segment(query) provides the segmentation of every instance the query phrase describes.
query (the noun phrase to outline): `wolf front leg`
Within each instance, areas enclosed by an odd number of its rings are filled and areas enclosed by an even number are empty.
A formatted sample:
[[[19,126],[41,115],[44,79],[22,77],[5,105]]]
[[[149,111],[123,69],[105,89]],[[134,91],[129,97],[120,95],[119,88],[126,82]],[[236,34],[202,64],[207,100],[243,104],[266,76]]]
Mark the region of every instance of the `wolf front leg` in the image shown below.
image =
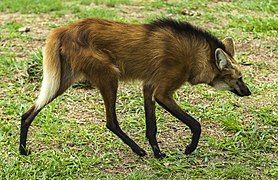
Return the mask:
[[[190,129],[192,133],[192,139],[190,144],[186,146],[185,154],[189,154],[193,152],[197,147],[199,140],[201,132],[201,127],[200,123],[191,116],[182,110],[176,103],[173,99],[172,96],[167,93],[161,93],[157,92],[155,96],[155,98],[159,105],[160,105],[174,116],[187,125]]]
[[[144,99],[145,116],[146,120],[146,136],[148,139],[153,151],[155,157],[158,158],[164,158],[166,155],[160,151],[159,145],[158,145],[156,137],[157,131],[156,119],[155,114],[155,102],[152,98],[153,94],[153,90],[152,86],[148,85],[144,85],[143,89]]]

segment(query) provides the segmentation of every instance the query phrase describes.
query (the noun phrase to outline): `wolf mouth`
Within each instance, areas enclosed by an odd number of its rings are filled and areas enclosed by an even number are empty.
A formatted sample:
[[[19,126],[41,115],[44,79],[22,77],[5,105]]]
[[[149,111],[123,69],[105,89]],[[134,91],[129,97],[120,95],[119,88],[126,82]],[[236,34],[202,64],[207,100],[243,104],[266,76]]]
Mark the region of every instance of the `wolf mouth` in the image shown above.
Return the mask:
[[[237,95],[241,97],[245,96],[239,92],[234,88],[233,87],[230,91]]]

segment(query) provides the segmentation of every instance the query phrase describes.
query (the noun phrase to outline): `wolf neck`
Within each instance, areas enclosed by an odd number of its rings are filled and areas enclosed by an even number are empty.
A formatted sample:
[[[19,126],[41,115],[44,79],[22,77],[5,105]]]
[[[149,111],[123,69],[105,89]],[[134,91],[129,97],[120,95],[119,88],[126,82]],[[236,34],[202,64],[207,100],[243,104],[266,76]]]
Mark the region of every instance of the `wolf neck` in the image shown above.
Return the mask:
[[[174,32],[173,33],[179,36],[191,37],[194,38],[203,39],[207,41],[210,45],[212,49],[220,48],[225,49],[225,47],[223,43],[217,38],[208,32],[187,22],[182,22],[170,19],[162,19],[158,20],[153,22],[154,23],[149,24],[149,29],[155,30],[158,29],[170,29]]]
[[[188,69],[184,69],[187,71],[188,75],[188,82],[194,85],[203,83],[207,84],[213,80],[217,74],[218,72],[215,65],[212,55],[214,51],[214,47],[212,47],[207,43],[203,42],[199,42],[198,48],[195,48],[195,51],[193,56],[192,54],[191,65]],[[187,61],[186,58],[185,61]]]
[[[185,72],[188,76],[188,82],[192,84],[207,83],[211,82],[218,72],[216,68],[214,54],[215,50],[218,48],[225,50],[224,44],[217,38],[208,32],[195,26],[194,26],[187,22],[181,22],[169,19],[161,19],[163,20],[158,20],[149,25],[149,29],[152,31],[162,31],[162,33],[168,35],[171,40],[167,40],[166,46],[167,52],[175,52],[173,59],[179,59],[180,63],[184,64],[184,68]]]
[[[176,49],[181,48],[177,51],[176,58],[179,59],[185,66],[185,70],[188,75],[188,82],[194,85],[203,83],[207,84],[211,82],[219,72],[217,69],[215,62],[215,50],[218,48],[225,50],[223,43],[213,36],[205,34],[200,33],[200,34],[195,33],[191,34],[184,34],[180,36],[176,39],[176,45],[172,44]]]

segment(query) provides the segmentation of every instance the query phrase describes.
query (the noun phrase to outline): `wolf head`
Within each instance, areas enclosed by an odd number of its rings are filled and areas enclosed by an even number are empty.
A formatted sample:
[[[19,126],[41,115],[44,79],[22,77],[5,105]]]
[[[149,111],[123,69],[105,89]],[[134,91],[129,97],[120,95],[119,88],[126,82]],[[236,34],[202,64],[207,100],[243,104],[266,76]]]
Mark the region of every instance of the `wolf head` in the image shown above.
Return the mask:
[[[215,60],[216,66],[220,73],[218,73],[218,74],[209,85],[210,85],[217,89],[228,90],[239,96],[247,96],[251,95],[251,93],[249,89],[245,83],[244,83],[241,71],[240,72],[239,64],[234,60],[234,56],[235,52],[234,43],[232,38],[224,38],[223,42],[225,46],[226,52],[220,48],[215,49]]]

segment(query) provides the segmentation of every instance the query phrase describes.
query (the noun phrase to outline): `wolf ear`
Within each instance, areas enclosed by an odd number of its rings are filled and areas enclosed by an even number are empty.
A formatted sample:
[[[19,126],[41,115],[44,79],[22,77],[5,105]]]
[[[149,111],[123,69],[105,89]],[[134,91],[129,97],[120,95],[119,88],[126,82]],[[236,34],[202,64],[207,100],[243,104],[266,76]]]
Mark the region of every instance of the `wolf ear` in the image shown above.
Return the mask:
[[[234,57],[235,53],[235,49],[234,42],[233,38],[229,37],[226,37],[223,41],[224,44],[227,52],[233,57]]]
[[[215,51],[215,55],[216,65],[220,71],[221,71],[226,68],[228,68],[231,64],[228,58],[225,54],[225,53],[221,48],[217,48]]]

